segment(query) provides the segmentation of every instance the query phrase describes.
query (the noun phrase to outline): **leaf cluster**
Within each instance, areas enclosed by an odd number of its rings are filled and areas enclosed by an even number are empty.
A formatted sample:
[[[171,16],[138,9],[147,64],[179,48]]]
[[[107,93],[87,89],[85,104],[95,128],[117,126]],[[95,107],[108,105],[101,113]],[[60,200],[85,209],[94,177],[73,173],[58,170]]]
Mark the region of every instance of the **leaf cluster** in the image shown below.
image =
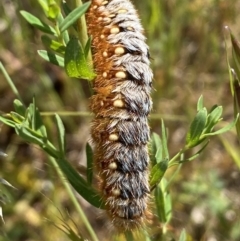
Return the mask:
[[[0,121],[9,126],[15,129],[16,134],[20,136],[24,141],[37,145],[49,155],[57,160],[58,167],[59,167],[75,190],[84,198],[95,207],[103,207],[101,200],[101,198],[97,193],[91,186],[92,174],[89,174],[90,170],[92,173],[92,160],[89,148],[89,145],[87,148],[89,157],[88,160],[88,166],[87,170],[88,182],[81,176],[78,173],[65,158],[65,130],[62,122],[60,118],[56,113],[55,118],[56,124],[58,131],[58,147],[55,147],[53,143],[51,143],[48,137],[45,125],[43,124],[41,116],[34,99],[27,109],[19,100],[14,100],[14,106],[15,110],[4,116],[0,116]]]
[[[91,38],[90,37],[86,43],[81,43],[78,33],[81,31],[79,28],[77,23],[90,6],[90,2],[87,2],[73,10],[70,9],[66,2],[60,3],[60,1],[51,0],[38,0],[48,20],[49,24],[28,12],[24,11],[25,10],[20,11],[21,14],[27,22],[35,27],[39,30],[44,33],[41,37],[42,42],[47,50],[38,50],[38,54],[45,60],[51,63],[65,68],[65,70],[69,77],[73,77],[91,80],[95,77],[91,64],[87,57],[90,55]],[[69,33],[71,30],[71,36]]]
[[[186,135],[184,147],[175,155],[171,158],[169,154],[167,142],[167,131],[162,120],[162,130],[161,137],[155,133],[152,134],[150,146],[151,160],[152,168],[150,174],[150,186],[152,191],[154,190],[156,209],[156,213],[160,223],[162,223],[163,229],[163,234],[167,232],[167,226],[171,219],[172,215],[172,210],[171,197],[169,191],[169,187],[175,176],[179,171],[183,163],[186,163],[195,159],[202,153],[209,143],[211,137],[214,136],[219,135],[230,130],[235,125],[238,120],[238,116],[236,116],[235,120],[216,131],[215,128],[218,123],[222,121],[222,115],[223,107],[215,105],[211,108],[209,113],[203,103],[203,97],[201,96],[198,101],[197,106],[197,113],[192,122]],[[169,181],[164,176],[167,170],[171,167],[177,165],[177,169]],[[199,149],[188,157],[190,150],[195,150],[195,147]],[[188,240],[182,232],[180,240]]]

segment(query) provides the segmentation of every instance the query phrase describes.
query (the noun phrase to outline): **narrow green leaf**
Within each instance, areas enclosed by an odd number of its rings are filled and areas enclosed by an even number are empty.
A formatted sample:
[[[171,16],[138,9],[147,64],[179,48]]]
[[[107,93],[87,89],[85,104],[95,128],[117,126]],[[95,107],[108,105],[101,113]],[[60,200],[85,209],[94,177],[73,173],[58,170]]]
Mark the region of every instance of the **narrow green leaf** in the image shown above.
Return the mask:
[[[56,35],[56,33],[55,29],[45,23],[33,15],[28,12],[27,12],[23,10],[21,10],[20,13],[28,22],[29,23],[37,28],[42,31],[49,34]]]
[[[210,110],[208,115],[214,111],[215,109],[219,107],[216,103],[215,105],[212,106]]]
[[[163,150],[162,146],[160,146],[157,151],[155,156],[156,160],[156,163],[160,163],[163,159]]]
[[[202,138],[205,138],[209,136],[212,136],[221,134],[226,132],[233,128],[236,124],[239,118],[239,114],[238,114],[236,119],[234,120],[230,123],[224,127],[215,132],[209,133],[202,135],[201,139]]]
[[[34,143],[40,146],[42,146],[44,143],[42,139],[42,136],[41,136],[36,132],[32,130],[27,127],[25,127],[22,125],[17,124],[16,126],[15,124],[15,130],[17,134],[18,135],[26,141],[32,143]]]
[[[155,201],[156,205],[157,215],[160,221],[161,222],[165,224],[169,222],[171,219],[172,214],[172,210],[171,197],[169,193],[166,189],[167,185],[168,184],[166,179],[164,178],[163,178],[160,184],[158,184],[155,190]]]
[[[46,139],[47,141],[47,131],[45,125],[43,123],[41,115],[39,110],[36,106],[35,115],[35,130],[41,134],[45,141]]]
[[[171,220],[172,214],[172,205],[171,196],[168,190],[167,189],[168,183],[167,179],[163,178],[163,179],[160,183],[161,189],[163,193],[164,201],[164,207],[166,222],[167,223]]]
[[[34,128],[33,119],[32,121],[34,112],[33,103],[31,103],[27,109],[25,115],[25,119],[23,124],[25,127],[33,129]]]
[[[179,241],[187,241],[187,237],[185,229],[183,229],[180,235]]]
[[[66,46],[70,39],[69,34],[67,30],[66,30],[61,33],[61,34],[63,38],[65,46]],[[64,20],[64,18],[61,12],[58,16],[57,21],[58,26],[60,26]]]
[[[15,111],[20,115],[23,116],[25,115],[26,109],[23,104],[22,104],[20,100],[16,99],[15,98],[14,103],[13,101]]]
[[[154,193],[155,197],[155,201],[157,213],[158,218],[161,223],[165,223],[166,221],[165,213],[164,202],[163,193],[160,187],[160,186],[159,184],[156,188]]]
[[[24,117],[15,112],[10,112],[10,115],[14,122],[19,124],[23,122],[24,121]]]
[[[58,133],[58,137],[60,152],[63,158],[65,155],[65,145],[66,147],[65,138],[65,129],[62,121],[60,117],[58,116],[60,115],[55,114],[56,124],[57,122]]]
[[[62,159],[57,160],[59,165],[59,166],[75,190],[86,200],[91,204],[96,207],[99,208],[104,208],[104,203],[103,205],[102,197],[80,176],[70,164],[71,163],[67,162],[64,158]]]
[[[0,121],[8,126],[13,127],[14,129],[15,125],[15,121],[13,121],[8,118],[1,116],[0,117]]]
[[[68,16],[71,12],[72,11],[69,6],[68,6],[66,2],[64,2],[63,1],[62,6],[65,16]],[[78,26],[76,21],[72,26],[73,26],[76,31],[78,32]]]
[[[76,38],[72,38],[68,43],[66,48],[65,57],[65,70],[69,77],[77,77],[90,80],[94,78],[96,76],[95,75],[87,62],[86,58],[85,58],[83,50],[81,46]]]
[[[197,111],[201,111],[199,110],[203,109],[203,96],[201,95],[198,100],[197,107]]]
[[[61,32],[65,31],[67,29],[72,25],[86,12],[89,7],[91,3],[92,2],[87,2],[85,3],[72,11],[72,12],[67,15],[67,16],[60,25],[59,28]]]
[[[206,108],[204,108],[199,111],[198,112],[192,123],[191,122],[190,130],[188,131],[186,140],[187,144],[188,147],[192,147],[198,144],[199,143],[199,139],[204,129],[206,123],[207,117],[207,112]]]
[[[91,36],[89,37],[84,49],[84,55],[86,59],[87,59],[89,52],[91,48],[92,43],[92,39]]]
[[[45,50],[38,50],[38,54],[44,59],[47,61],[52,63],[61,67],[64,67],[64,58],[58,55],[52,53]]]
[[[56,159],[60,159],[59,158],[61,155],[59,151],[47,140],[48,141],[46,141],[41,145],[40,146],[42,149],[52,157]]]
[[[214,124],[218,123],[222,115],[223,109],[223,107],[221,106],[215,106],[217,107],[213,109],[208,116],[209,120],[208,120],[209,122]]]
[[[161,153],[162,153],[161,151],[162,145],[160,137],[157,133],[152,133],[150,143],[150,153],[152,164],[153,165],[155,165],[157,162],[157,158],[158,156],[160,161],[161,160],[163,159]]]
[[[186,159],[181,160],[180,163],[188,162],[193,160],[197,158],[203,151],[207,146],[209,143],[209,141],[206,141],[206,142],[202,147],[200,150],[190,157]]]
[[[233,98],[234,104],[234,116],[237,120],[236,125],[236,129],[239,142],[240,140],[240,119],[238,118],[237,117],[240,112],[240,88],[239,84],[235,79],[234,83],[233,88],[234,86],[234,94]]]
[[[236,73],[238,79],[240,79],[240,45],[238,41],[236,40],[235,36],[231,33],[232,50],[233,59],[234,69]]]
[[[165,211],[166,223],[169,223],[172,217],[172,201],[171,196],[169,192],[166,192],[164,196],[165,202]]]
[[[167,143],[167,136],[166,129],[164,123],[164,122],[162,119],[161,121],[162,137],[162,144],[163,158],[169,160],[169,155]]]
[[[168,159],[163,159],[162,161],[158,163],[154,166],[152,167],[150,175],[150,184],[151,190],[160,182],[164,175],[168,167]]]
[[[207,117],[207,123],[205,128],[204,133],[208,133],[211,132],[215,125],[221,120],[222,112],[223,109],[222,106],[216,106],[209,114]]]
[[[86,148],[87,164],[87,180],[90,185],[92,184],[93,176],[93,152],[91,146],[90,147],[89,143],[87,143]]]
[[[34,103],[30,104],[29,108],[30,110],[29,112],[31,116],[32,114],[31,120],[32,118],[32,129],[35,131],[37,131],[37,127],[36,114],[36,107],[37,109],[36,105],[36,101],[34,96],[33,98],[33,102]],[[40,118],[41,120],[41,117]]]
[[[234,95],[233,90],[233,77],[232,68],[231,68],[229,59],[228,50],[227,44],[226,33],[228,34],[231,33],[230,30],[228,26],[225,26],[224,39],[225,48],[226,56],[227,63],[229,76],[230,83],[230,87],[232,95],[232,96]]]
[[[69,7],[66,2],[62,2],[62,6],[64,13],[66,16],[70,14],[71,13],[71,9]]]
[[[41,39],[43,43],[45,46],[46,47],[51,49],[55,51],[60,54],[64,54],[65,52],[66,47],[63,44],[52,39],[46,35],[42,35],[44,36],[41,36]]]

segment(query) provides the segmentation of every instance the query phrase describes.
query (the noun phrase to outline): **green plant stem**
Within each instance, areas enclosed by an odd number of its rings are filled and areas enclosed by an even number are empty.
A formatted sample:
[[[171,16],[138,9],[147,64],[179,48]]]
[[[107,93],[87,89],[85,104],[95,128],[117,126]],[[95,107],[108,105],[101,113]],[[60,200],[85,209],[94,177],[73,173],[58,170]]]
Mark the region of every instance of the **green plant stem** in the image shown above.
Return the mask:
[[[177,168],[171,176],[171,177],[168,182],[165,188],[167,190],[175,178],[179,172],[182,166],[182,164],[179,164],[177,167]]]
[[[150,114],[149,119],[154,120],[160,120],[162,119],[172,121],[177,121],[186,122],[187,120],[186,116],[174,115],[170,115],[154,114]]]
[[[83,47],[84,48],[88,40],[87,28],[85,16],[84,14],[77,22],[78,28],[79,39]],[[91,65],[92,62],[92,55],[90,50],[87,58],[87,59]],[[75,0],[76,6],[77,7],[81,6],[82,4],[82,0]]]
[[[93,117],[93,114],[90,112],[79,112],[73,111],[75,112],[67,111],[58,111],[56,112],[41,112],[41,116],[55,116],[56,114],[60,116],[71,116],[75,117],[73,116],[89,117]]]
[[[60,116],[76,116],[87,117],[91,117],[94,115],[90,112],[86,112],[68,111],[60,111],[56,112],[41,112],[41,116],[55,116],[53,115],[58,114]],[[149,117],[150,120],[157,120],[164,119],[170,121],[180,121],[185,122],[186,120],[186,118],[181,117],[183,116],[171,115],[165,115],[155,114],[151,114]]]
[[[62,35],[59,29],[59,22],[58,24],[59,21],[59,20],[55,22],[55,28],[57,35],[58,40],[65,46],[66,46],[66,44],[63,39],[62,36]],[[57,17],[60,18],[60,17],[61,16]]]
[[[0,68],[9,85],[13,92],[22,103],[23,103],[22,99],[15,85],[10,77],[7,72],[2,63],[1,61],[0,63]]]
[[[79,203],[74,194],[70,185],[66,180],[66,178],[60,169],[57,162],[53,157],[49,157],[50,160],[57,173],[63,184],[71,200],[79,215],[79,216],[84,224],[90,235],[92,241],[99,241],[94,231],[84,213]]]
[[[179,158],[180,158],[181,154],[183,153],[181,149],[169,162],[168,167],[169,168],[175,165],[176,165],[178,164],[174,162]]]

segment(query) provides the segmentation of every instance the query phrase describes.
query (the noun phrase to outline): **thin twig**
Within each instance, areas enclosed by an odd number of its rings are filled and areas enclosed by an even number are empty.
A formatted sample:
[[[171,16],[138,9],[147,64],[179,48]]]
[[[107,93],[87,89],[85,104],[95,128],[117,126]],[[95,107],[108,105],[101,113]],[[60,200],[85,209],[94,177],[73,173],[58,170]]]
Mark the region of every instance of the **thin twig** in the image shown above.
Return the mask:
[[[52,157],[49,156],[49,158],[58,175],[62,182],[73,204],[77,211],[82,222],[83,222],[91,237],[91,240],[95,241],[99,241],[95,233],[83,211],[75,195],[74,194],[70,185],[66,180],[66,178],[59,167],[56,160]]]
[[[2,63],[1,61],[0,63],[0,68],[9,85],[13,92],[19,100],[23,103],[22,99],[15,85],[10,77],[7,72]]]
[[[41,112],[41,116],[53,116],[56,114],[58,114],[60,116],[70,116],[75,117],[73,116],[88,117],[93,117],[93,113],[89,112],[85,112],[69,111],[59,111],[55,112]],[[184,116],[172,115],[167,115],[155,114],[151,114],[149,117],[150,120],[160,120],[162,119],[170,121],[175,121],[186,122],[187,120]]]
[[[83,47],[84,48],[88,40],[87,28],[85,16],[84,14],[77,22],[78,28],[79,39]],[[91,49],[88,54],[87,61],[88,59],[89,64],[92,64],[92,58]],[[82,1],[81,0],[77,0],[75,1],[76,3],[76,7],[78,7],[82,5]]]

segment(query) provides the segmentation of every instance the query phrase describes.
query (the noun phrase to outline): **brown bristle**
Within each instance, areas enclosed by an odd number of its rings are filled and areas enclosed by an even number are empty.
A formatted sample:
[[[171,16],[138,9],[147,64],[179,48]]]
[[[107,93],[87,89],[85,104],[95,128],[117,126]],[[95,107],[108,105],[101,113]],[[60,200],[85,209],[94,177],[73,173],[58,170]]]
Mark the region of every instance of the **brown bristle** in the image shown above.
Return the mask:
[[[100,174],[101,182],[101,189],[107,211],[111,219],[114,226],[120,231],[129,230],[140,227],[144,222],[147,217],[147,210],[148,196],[150,192],[148,182],[148,167],[149,159],[147,145],[149,138],[149,129],[147,117],[152,107],[152,102],[150,96],[152,81],[152,72],[149,66],[149,59],[148,46],[146,45],[142,27],[135,9],[129,0],[93,0],[90,8],[87,14],[87,20],[89,33],[92,37],[94,66],[97,76],[94,81],[94,87],[95,93],[91,100],[91,109],[95,115],[92,126],[91,133],[95,147],[94,154],[96,165]]]

